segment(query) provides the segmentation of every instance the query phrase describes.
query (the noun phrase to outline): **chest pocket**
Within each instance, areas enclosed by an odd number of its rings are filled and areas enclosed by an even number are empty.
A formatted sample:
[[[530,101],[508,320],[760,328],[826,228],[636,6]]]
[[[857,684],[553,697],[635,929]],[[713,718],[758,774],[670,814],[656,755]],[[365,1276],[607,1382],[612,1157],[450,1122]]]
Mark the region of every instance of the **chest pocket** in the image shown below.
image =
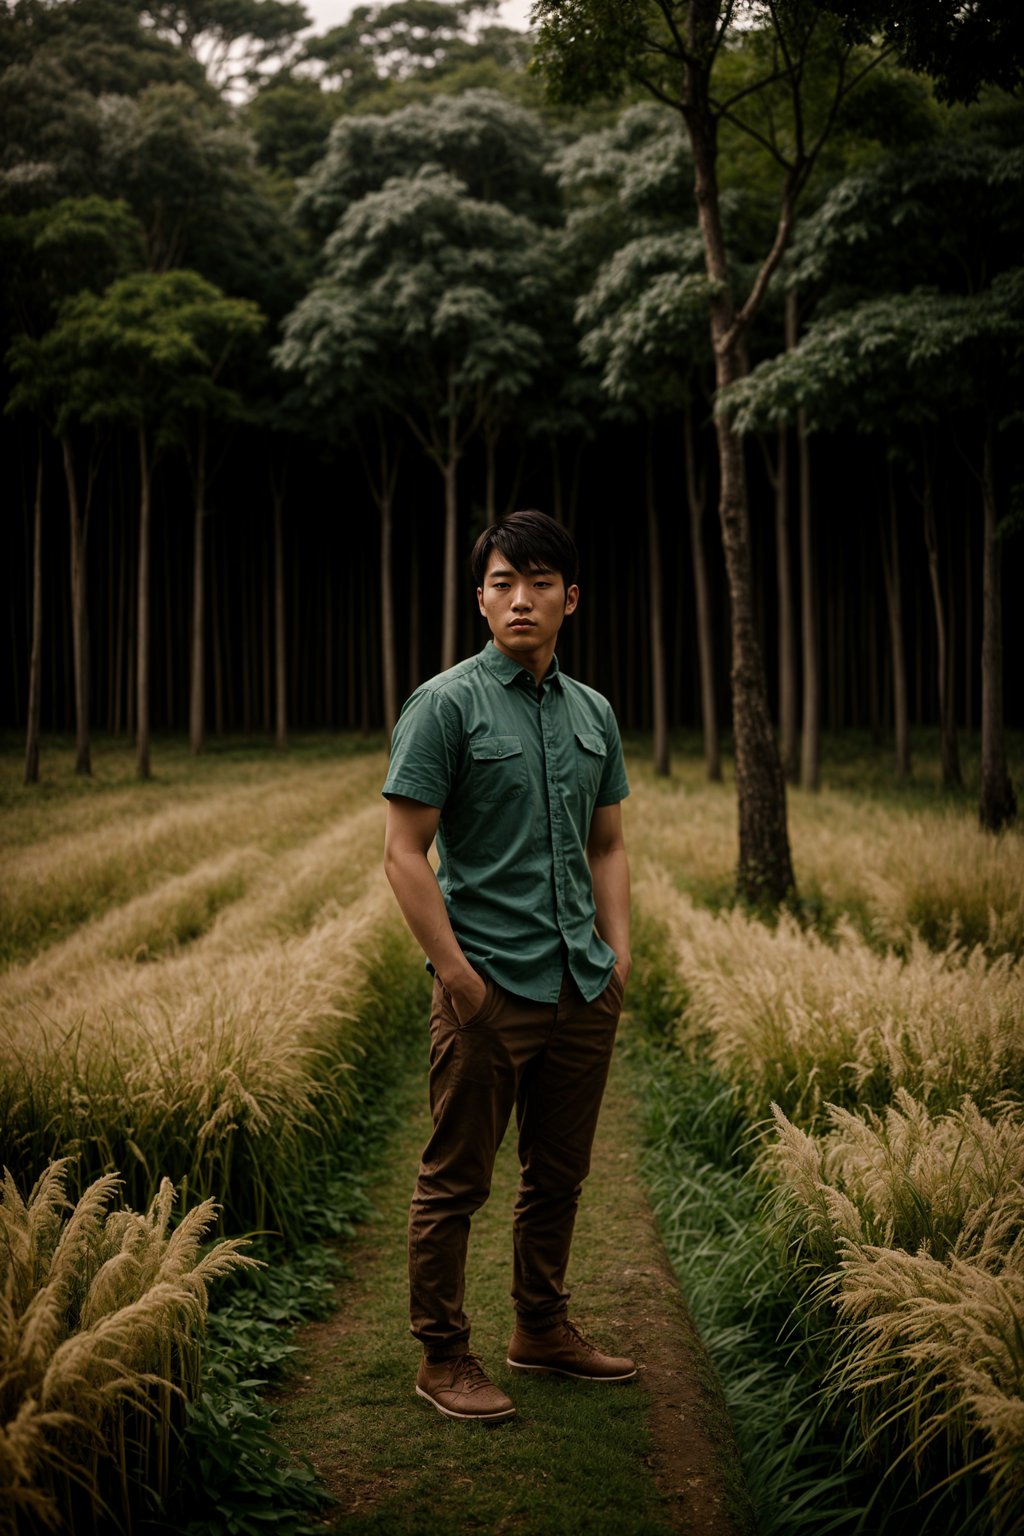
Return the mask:
[[[575,731],[577,773],[580,792],[586,801],[593,803],[597,796],[604,772],[607,748],[604,739],[599,733]]]
[[[469,745],[470,759],[469,791],[477,804],[496,804],[523,794],[527,787],[526,767],[521,739],[515,735],[473,739]]]

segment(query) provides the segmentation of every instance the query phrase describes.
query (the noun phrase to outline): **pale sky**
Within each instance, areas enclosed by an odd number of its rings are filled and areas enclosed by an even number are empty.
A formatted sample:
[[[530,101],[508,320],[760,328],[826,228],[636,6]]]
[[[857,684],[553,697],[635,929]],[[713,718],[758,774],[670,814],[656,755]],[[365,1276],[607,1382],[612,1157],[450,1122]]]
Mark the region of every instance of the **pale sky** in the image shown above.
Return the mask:
[[[344,21],[358,0],[302,0],[311,18],[314,30],[319,34]],[[529,29],[529,14],[533,0],[503,0],[500,9],[500,18],[504,25],[524,31]]]

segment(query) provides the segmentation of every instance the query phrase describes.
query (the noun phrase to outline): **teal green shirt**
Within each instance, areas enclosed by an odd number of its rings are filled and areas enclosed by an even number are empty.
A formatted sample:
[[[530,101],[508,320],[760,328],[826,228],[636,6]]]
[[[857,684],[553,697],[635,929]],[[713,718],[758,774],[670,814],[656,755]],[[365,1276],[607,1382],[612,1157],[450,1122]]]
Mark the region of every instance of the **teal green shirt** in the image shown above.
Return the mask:
[[[438,878],[456,938],[470,963],[508,990],[537,1001],[557,1000],[566,963],[585,999],[594,1000],[608,984],[616,957],[596,933],[593,887],[585,850],[594,808],[619,803],[629,792],[619,733],[610,705],[599,693],[563,675],[555,658],[539,690],[532,675],[489,642],[480,653],[421,685],[406,702],[393,736],[390,763],[382,794],[405,796],[440,809]]]

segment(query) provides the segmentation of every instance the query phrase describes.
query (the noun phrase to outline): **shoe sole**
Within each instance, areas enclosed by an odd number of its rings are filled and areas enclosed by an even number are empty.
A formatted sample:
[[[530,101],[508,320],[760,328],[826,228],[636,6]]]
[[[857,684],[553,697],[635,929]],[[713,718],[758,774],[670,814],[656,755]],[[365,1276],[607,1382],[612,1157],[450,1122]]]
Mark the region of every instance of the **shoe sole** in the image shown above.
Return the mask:
[[[636,1368],[629,1372],[619,1375],[596,1375],[580,1373],[558,1366],[520,1363],[507,1356],[506,1362],[508,1366],[518,1371],[562,1375],[571,1379],[599,1383],[615,1383],[628,1381],[634,1379],[638,1373]]]
[[[439,1412],[448,1417],[464,1421],[493,1422],[507,1419],[515,1415],[516,1410],[514,1406],[507,1409],[491,1413],[462,1413],[444,1406],[428,1393],[417,1385],[414,1390],[417,1395],[429,1403]]]

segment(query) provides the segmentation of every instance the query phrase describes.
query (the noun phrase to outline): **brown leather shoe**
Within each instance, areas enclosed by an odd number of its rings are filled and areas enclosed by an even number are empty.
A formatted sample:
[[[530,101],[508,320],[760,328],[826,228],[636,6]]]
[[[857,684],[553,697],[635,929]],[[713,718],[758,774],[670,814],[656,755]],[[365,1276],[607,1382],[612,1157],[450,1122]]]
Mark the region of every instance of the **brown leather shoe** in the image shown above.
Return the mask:
[[[432,1362],[423,1356],[417,1375],[415,1391],[446,1416],[459,1419],[489,1421],[505,1419],[515,1414],[515,1407],[511,1400],[492,1383],[486,1374],[478,1357],[469,1352],[446,1359]]]
[[[564,1318],[543,1332],[531,1333],[517,1325],[509,1345],[507,1364],[517,1370],[561,1374],[578,1379],[612,1382],[629,1380],[637,1374],[636,1365],[631,1359],[604,1354],[581,1334],[571,1322]]]

